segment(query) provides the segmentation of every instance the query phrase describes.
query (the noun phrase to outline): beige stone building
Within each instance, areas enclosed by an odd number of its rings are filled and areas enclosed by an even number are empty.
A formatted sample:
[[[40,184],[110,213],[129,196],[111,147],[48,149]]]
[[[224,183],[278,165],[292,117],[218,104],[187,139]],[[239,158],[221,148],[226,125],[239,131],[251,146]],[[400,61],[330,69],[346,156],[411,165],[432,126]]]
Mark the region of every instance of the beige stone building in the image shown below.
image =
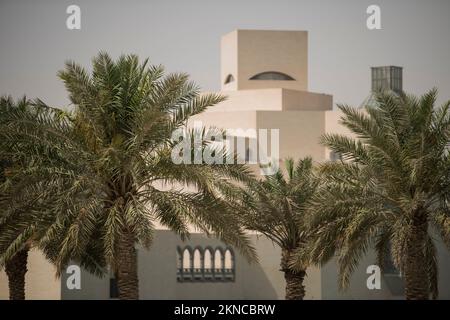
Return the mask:
[[[246,158],[258,151],[252,143],[257,137],[250,129],[263,129],[278,130],[278,158],[311,156],[317,162],[332,160],[335,156],[318,142],[321,135],[331,132],[349,134],[338,123],[341,114],[333,109],[333,100],[330,94],[310,92],[308,86],[308,33],[303,31],[236,30],[223,36],[221,42],[221,93],[229,97],[226,101],[195,117],[190,124],[200,120],[204,126],[214,126],[241,133],[246,140]],[[259,265],[249,265],[237,252],[216,240],[208,238],[201,234],[196,234],[187,242],[183,242],[168,230],[159,230],[156,235],[155,243],[150,251],[139,250],[140,297],[147,299],[284,299],[284,276],[279,270],[280,250],[268,240],[254,235],[253,239],[260,258]],[[368,290],[366,283],[367,277],[366,268],[375,262],[370,252],[355,273],[349,290],[343,294],[337,290],[337,269],[333,261],[322,268],[310,268],[307,273],[306,290],[308,299],[381,299],[402,298],[402,285],[400,276],[394,272],[384,275],[381,290]],[[66,285],[67,274],[60,280],[54,278],[53,267],[44,261],[40,253],[34,252],[30,257],[29,273],[27,277],[27,298],[82,299],[88,298],[107,299],[115,296],[113,279],[99,279],[83,271],[82,290],[69,290]],[[438,246],[441,273],[440,278],[441,298],[450,298],[450,290],[446,289],[450,283],[450,275],[447,271],[450,264],[450,258],[443,246]],[[0,273],[0,299],[8,298],[5,275]]]

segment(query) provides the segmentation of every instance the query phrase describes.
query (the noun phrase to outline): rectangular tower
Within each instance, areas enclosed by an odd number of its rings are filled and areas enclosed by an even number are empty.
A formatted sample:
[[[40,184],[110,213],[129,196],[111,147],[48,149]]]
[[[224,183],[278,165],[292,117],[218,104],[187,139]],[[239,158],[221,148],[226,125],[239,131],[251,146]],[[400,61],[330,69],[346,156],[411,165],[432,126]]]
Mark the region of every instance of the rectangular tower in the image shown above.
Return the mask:
[[[387,90],[391,90],[397,93],[402,92],[402,67],[394,66],[382,66],[378,67],[371,67],[372,77],[372,91],[374,92]]]
[[[222,90],[233,90],[280,88],[307,91],[309,86],[307,82],[308,76],[307,62],[308,52],[308,31],[277,31],[255,30],[236,30],[223,36],[221,43],[221,76]]]

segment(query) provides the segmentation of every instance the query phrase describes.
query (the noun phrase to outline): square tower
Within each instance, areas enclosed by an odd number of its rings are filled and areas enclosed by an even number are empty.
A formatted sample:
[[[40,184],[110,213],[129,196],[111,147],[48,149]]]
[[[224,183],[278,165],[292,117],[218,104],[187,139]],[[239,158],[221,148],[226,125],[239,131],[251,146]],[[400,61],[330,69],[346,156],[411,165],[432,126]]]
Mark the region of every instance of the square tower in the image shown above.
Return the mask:
[[[307,83],[308,73],[307,65],[308,45],[308,36],[307,31],[277,31],[255,30],[236,30],[223,36],[221,42],[221,75],[222,91],[233,90],[280,88],[307,91],[308,87]]]
[[[382,66],[378,67],[371,67],[372,79],[372,91],[374,92],[387,90],[391,90],[398,93],[402,92],[403,88],[402,87],[403,83],[402,74],[402,67],[394,66]]]

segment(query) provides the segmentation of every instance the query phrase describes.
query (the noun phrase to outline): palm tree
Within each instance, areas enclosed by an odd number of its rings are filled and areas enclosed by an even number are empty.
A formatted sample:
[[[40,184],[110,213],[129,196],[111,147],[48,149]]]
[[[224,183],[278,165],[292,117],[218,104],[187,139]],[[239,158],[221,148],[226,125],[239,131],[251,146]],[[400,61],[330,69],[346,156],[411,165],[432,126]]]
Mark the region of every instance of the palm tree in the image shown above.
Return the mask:
[[[54,110],[39,107],[39,100],[36,104],[24,97],[15,102],[10,96],[2,96],[0,100],[0,130],[3,138],[0,143],[1,156],[0,167],[0,268],[4,268],[8,278],[11,300],[25,300],[25,276],[27,272],[28,252],[34,247],[40,248],[46,254],[50,261],[54,262],[56,258],[54,254],[56,248],[57,239],[44,245],[40,241],[53,219],[53,212],[47,210],[48,193],[42,191],[50,186],[29,183],[27,179],[17,179],[15,172],[23,173],[36,165],[32,150],[39,146],[28,140],[29,135],[25,132],[19,135],[11,130],[14,125],[13,119],[20,119],[24,122],[34,123],[45,119],[50,120]],[[89,245],[86,251],[78,257],[73,257],[80,265],[93,273],[100,275],[104,274],[105,264],[99,256],[92,250],[93,246]],[[56,161],[56,157],[52,157],[52,161]]]
[[[448,204],[450,163],[448,148],[450,132],[450,100],[437,109],[435,105],[437,91],[434,89],[421,97],[380,93],[377,98],[377,106],[366,107],[364,111],[345,106],[338,106],[343,113],[341,123],[355,135],[356,139],[334,134],[326,134],[322,140],[325,145],[341,155],[345,161],[323,164],[320,170],[327,180],[314,197],[309,225],[316,233],[309,245],[309,253],[301,252],[296,256],[302,261],[306,258],[314,263],[325,263],[337,252],[339,268],[339,282],[341,289],[348,286],[351,274],[357,266],[361,257],[373,246],[377,254],[377,263],[383,269],[385,257],[390,255],[395,266],[401,272],[405,282],[405,295],[407,299],[425,299],[438,297],[438,269],[434,236],[435,229],[446,244],[450,246],[450,213]]]
[[[46,228],[39,235],[39,247],[50,248],[47,255],[56,262],[59,272],[73,257],[79,257],[88,249],[101,255],[117,276],[120,299],[137,299],[139,295],[135,244],[150,248],[155,222],[167,227],[184,238],[189,237],[188,226],[192,225],[208,234],[212,234],[238,249],[251,260],[255,259],[255,250],[230,205],[236,194],[234,184],[246,180],[250,174],[248,169],[240,165],[174,164],[171,156],[176,142],[172,138],[173,132],[184,128],[190,117],[223,100],[222,96],[212,94],[200,95],[198,89],[185,74],[172,74],[165,76],[161,66],[149,66],[147,60],[140,64],[136,55],[122,56],[114,62],[106,53],[100,53],[93,61],[93,70],[91,75],[79,65],[69,61],[59,75],[64,82],[74,108],[72,112],[50,108],[40,101],[35,104],[50,112],[51,116],[41,116],[35,121],[26,121],[21,114],[12,115],[8,126],[4,128],[2,136],[19,153],[15,139],[28,144],[27,153],[34,160],[24,171],[14,173],[17,181],[27,181],[22,195],[37,190],[43,193],[47,215]],[[34,232],[36,225],[30,221],[19,236]],[[214,147],[206,141],[201,146],[201,151],[213,152]],[[208,131],[203,129],[202,134],[208,136]]]
[[[271,240],[281,248],[281,270],[284,274],[286,283],[286,300],[303,300],[305,293],[303,282],[306,272],[307,264],[295,269],[290,266],[290,260],[295,250],[303,246],[309,236],[304,227],[304,219],[308,201],[313,195],[318,185],[318,180],[313,173],[312,158],[305,158],[296,163],[291,159],[285,159],[285,165],[286,177],[281,171],[266,177],[261,181],[253,181],[246,186],[243,198],[243,205],[242,220],[247,229],[259,232]]]
[[[27,271],[28,246],[25,246],[20,250],[5,263],[5,272],[8,278],[9,292],[10,300],[25,300],[25,275]],[[6,172],[11,165],[11,163],[5,159],[0,159],[0,184],[3,184],[6,180]],[[4,217],[2,213],[0,213],[0,231],[5,228],[5,223],[3,220]],[[3,199],[5,196],[4,192],[0,196]],[[3,98],[0,102],[1,105],[3,102]]]
[[[0,201],[1,205],[0,216],[0,255],[2,261],[0,268],[3,267],[8,278],[9,294],[11,300],[25,300],[25,275],[27,271],[27,266],[28,254],[30,247],[28,243],[16,248],[15,252],[9,255],[7,260],[5,257],[5,244],[9,242],[4,240],[12,235],[17,236],[17,230],[13,227],[21,224],[17,219],[17,214],[15,216],[8,214],[8,209],[5,205],[5,201],[8,197],[8,192],[4,187],[7,183],[9,172],[19,165],[18,159],[8,152],[10,150],[3,149],[1,153],[0,166],[0,183],[3,187],[0,191]],[[37,116],[30,107],[30,102],[25,96],[16,102],[9,96],[2,96],[0,99],[0,125],[7,121],[5,116],[10,111],[15,109],[27,112],[32,116]]]

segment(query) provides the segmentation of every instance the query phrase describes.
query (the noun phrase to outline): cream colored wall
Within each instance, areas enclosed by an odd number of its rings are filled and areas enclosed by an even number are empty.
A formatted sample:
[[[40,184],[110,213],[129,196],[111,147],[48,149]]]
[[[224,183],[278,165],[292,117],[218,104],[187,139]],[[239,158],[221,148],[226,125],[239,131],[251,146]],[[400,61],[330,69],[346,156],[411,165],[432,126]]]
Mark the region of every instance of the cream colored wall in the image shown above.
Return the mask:
[[[344,114],[339,110],[332,110],[334,111],[329,111],[325,112],[326,129],[326,133],[331,133],[342,134],[352,136],[352,133],[345,127],[339,123],[341,118]]]
[[[306,272],[306,276],[304,280],[305,291],[306,291],[305,295],[305,299],[310,300],[318,300],[322,299],[322,271],[320,268],[313,266],[307,268]]]
[[[308,35],[306,31],[278,31],[256,30],[236,30],[222,37],[222,67],[221,65],[222,85],[225,80],[226,75],[237,72],[236,83],[231,86],[222,86],[223,90],[235,90],[269,88],[283,88],[307,91],[308,87],[308,71],[307,67],[308,51]],[[284,73],[294,78],[295,81],[248,80],[253,76],[259,73],[267,71],[275,71]]]
[[[320,161],[324,160],[324,147],[318,144],[319,137],[324,133],[325,127],[325,112],[317,111],[302,111],[304,112],[292,111],[279,112],[273,111],[257,111],[257,124],[258,128],[273,129],[279,129],[280,147],[280,158],[283,159],[287,157],[291,157],[296,159],[311,156],[315,161]]]
[[[283,106],[282,89],[278,88],[273,88],[269,89],[246,90],[232,91],[224,91],[219,93],[227,97],[227,100],[215,106],[209,108],[206,113],[220,111],[244,111],[267,110],[282,110]]]
[[[238,60],[237,51],[238,53],[237,42],[237,30],[236,30],[225,35],[221,37],[221,77],[220,82],[223,90],[237,90],[237,80]],[[233,76],[235,80],[227,84],[225,84],[226,77],[230,74]]]
[[[332,110],[333,103],[333,99],[332,95],[317,93],[310,92],[304,91],[290,90],[282,89],[282,98],[283,110],[298,111],[307,111]]]
[[[53,299],[58,300],[61,298],[61,281],[55,277],[55,267],[48,262],[40,251],[34,249],[29,252],[28,261],[28,270],[25,281],[26,285],[26,299],[31,300],[49,300]],[[0,274],[0,300],[9,299],[9,291],[7,279],[5,272],[3,270]]]
[[[215,112],[205,112],[195,116],[189,119],[188,126],[192,126],[196,122],[201,122],[205,127],[213,126],[224,129],[235,129],[239,128],[244,129],[252,129],[256,128],[256,113],[253,111],[240,111],[226,112],[219,111]]]
[[[318,143],[320,137],[325,131],[325,116],[326,112],[320,111],[304,111],[300,112],[296,111],[236,111],[218,112],[206,112],[192,118],[189,124],[192,125],[194,121],[201,121],[204,126],[214,126],[225,129],[236,129],[240,128],[245,129],[251,128],[260,129],[279,129],[280,155],[281,159],[288,157],[299,158],[307,156],[311,156],[315,161],[321,161],[325,159],[325,148]]]
[[[219,93],[227,97],[227,100],[215,106],[210,107],[206,112],[227,111],[274,110],[283,111],[307,111],[332,110],[332,96],[330,95],[303,91],[291,90],[279,88],[272,88],[268,89],[241,90],[237,91],[224,91]]]
[[[296,158],[310,156],[318,161],[322,161],[325,155],[324,148],[318,144],[318,139],[325,131],[325,111],[269,111],[271,109],[304,105],[317,106],[319,110],[331,108],[331,96],[323,95],[311,98],[314,102],[302,100],[301,97],[308,97],[307,93],[292,94],[288,93],[283,102],[283,92],[279,89],[269,89],[265,90],[249,90],[234,92],[226,92],[229,96],[229,100],[221,104],[212,110],[196,116],[192,120],[201,120],[204,126],[212,125],[223,128],[280,129],[280,158],[290,157]],[[282,274],[279,270],[279,249],[273,246],[259,249],[260,264],[266,274],[273,284],[279,298],[283,300],[285,282]],[[320,268],[309,267],[305,281],[306,294],[305,299],[322,299],[322,278]],[[254,111],[240,111],[251,109]],[[260,109],[270,109],[265,111]]]
[[[307,31],[282,31],[238,30],[238,89],[245,89],[266,88],[281,87],[289,89],[304,90],[308,90],[308,77],[307,60],[308,56]],[[277,81],[249,80],[249,78],[257,74],[266,71],[276,71],[284,73],[294,78],[296,81]]]

